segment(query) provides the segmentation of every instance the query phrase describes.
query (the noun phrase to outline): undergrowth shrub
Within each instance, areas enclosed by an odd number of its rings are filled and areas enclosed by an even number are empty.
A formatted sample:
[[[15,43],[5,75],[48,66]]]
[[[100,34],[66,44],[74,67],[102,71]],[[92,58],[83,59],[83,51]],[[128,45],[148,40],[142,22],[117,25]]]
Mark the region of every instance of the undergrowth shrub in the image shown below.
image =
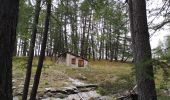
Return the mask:
[[[131,89],[134,85],[134,78],[132,76],[128,75],[123,75],[125,76],[120,76],[120,78],[119,78],[115,81],[113,81],[107,80],[103,82],[103,83],[99,85],[98,92],[102,95],[110,95],[115,94],[121,92],[125,92],[123,91]]]

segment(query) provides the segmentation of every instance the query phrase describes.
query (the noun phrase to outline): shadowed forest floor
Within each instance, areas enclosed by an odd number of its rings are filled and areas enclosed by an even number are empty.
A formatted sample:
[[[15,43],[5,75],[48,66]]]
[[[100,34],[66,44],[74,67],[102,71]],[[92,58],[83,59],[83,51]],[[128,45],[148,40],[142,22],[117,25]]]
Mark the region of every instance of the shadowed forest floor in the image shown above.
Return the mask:
[[[41,95],[45,89],[46,88],[52,87],[59,88],[67,86],[72,82],[68,79],[70,78],[77,79],[85,83],[90,84],[95,84],[99,85],[97,92],[98,92],[102,95],[111,95],[124,92],[126,90],[131,89],[135,85],[133,72],[134,72],[133,68],[133,64],[129,63],[111,62],[104,60],[98,61],[94,61],[90,60],[89,66],[86,68],[73,68],[68,66],[55,64],[55,62],[50,60],[50,58],[46,57],[43,68],[40,82],[38,92],[39,95]],[[22,93],[23,86],[25,73],[25,69],[27,61],[27,58],[23,57],[15,57],[17,58],[14,58],[13,66],[14,64],[13,71],[13,83],[14,95],[21,95]],[[30,90],[33,82],[33,77],[36,70],[36,66],[38,62],[38,58],[34,57],[32,74],[33,72],[31,79],[30,88]],[[160,88],[162,82],[161,71],[156,75],[156,80],[157,88]],[[159,90],[159,95],[164,95],[166,94],[160,91]],[[164,98],[159,100],[170,100],[169,99],[165,99],[165,97],[161,97]]]

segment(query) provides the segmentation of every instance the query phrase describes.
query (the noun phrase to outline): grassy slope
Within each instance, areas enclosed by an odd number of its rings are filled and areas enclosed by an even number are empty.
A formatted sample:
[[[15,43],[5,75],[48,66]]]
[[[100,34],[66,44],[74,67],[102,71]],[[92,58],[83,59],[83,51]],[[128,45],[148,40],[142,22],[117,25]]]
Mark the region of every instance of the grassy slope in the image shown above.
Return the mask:
[[[126,63],[113,62],[103,61],[90,61],[88,68],[72,68],[68,66],[63,65],[59,65],[49,60],[49,58],[46,58],[44,65],[44,66],[41,77],[40,87],[47,87],[52,86],[59,87],[65,85],[62,83],[67,82],[68,77],[76,78],[82,80],[84,80],[84,82],[95,83],[99,83],[108,80],[114,80],[118,77],[124,75],[128,75],[131,71],[131,66],[133,65]],[[25,74],[26,58],[14,58],[14,61],[13,66],[14,64],[13,71],[13,75],[14,79],[23,79]],[[33,74],[35,73],[37,61],[37,58],[34,58],[33,65]],[[33,75],[32,76],[33,78]]]
[[[101,61],[90,61],[89,66],[86,68],[72,68],[68,66],[63,65],[59,65],[54,62],[53,62],[48,58],[46,58],[43,68],[42,72],[41,79],[39,87],[39,91],[43,91],[44,89],[45,88],[50,87],[54,87],[58,88],[64,86],[66,86],[71,82],[67,79],[70,77],[76,79],[78,79],[86,83],[90,83],[102,85],[100,86],[104,88],[99,89],[100,92],[104,94],[107,93],[115,93],[129,88],[133,86],[133,79],[131,74],[133,65],[129,63],[111,62],[103,60]],[[26,62],[27,58],[23,57],[19,57],[21,58],[14,58],[13,66],[14,64],[13,71],[13,78],[15,79],[14,86],[16,86],[16,88],[21,88],[22,91],[22,85],[24,81],[25,71]],[[36,68],[36,67],[38,60],[37,58],[34,58],[33,65],[33,74],[31,80],[31,85],[32,83],[33,78]],[[159,75],[157,79],[157,84],[160,84],[161,82],[161,78]],[[102,89],[105,88],[107,89]]]

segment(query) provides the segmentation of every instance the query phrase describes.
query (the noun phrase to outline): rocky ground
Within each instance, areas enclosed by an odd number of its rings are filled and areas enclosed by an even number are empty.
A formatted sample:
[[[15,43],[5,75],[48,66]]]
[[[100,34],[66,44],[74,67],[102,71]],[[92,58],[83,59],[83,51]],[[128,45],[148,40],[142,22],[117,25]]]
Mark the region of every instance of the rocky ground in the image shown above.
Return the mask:
[[[110,98],[112,97],[102,96],[96,91],[96,90],[98,86],[97,84],[86,84],[76,79],[70,78],[68,79],[71,81],[71,85],[70,83],[67,87],[56,88],[54,87],[45,88],[43,92],[38,92],[37,99],[40,100],[114,100]],[[13,87],[13,88],[15,92],[14,96],[14,100],[19,100],[19,96],[23,95],[22,94],[22,91],[19,89],[15,87]],[[24,87],[22,86],[24,85],[19,85],[20,88]],[[13,82],[15,82],[14,80]]]

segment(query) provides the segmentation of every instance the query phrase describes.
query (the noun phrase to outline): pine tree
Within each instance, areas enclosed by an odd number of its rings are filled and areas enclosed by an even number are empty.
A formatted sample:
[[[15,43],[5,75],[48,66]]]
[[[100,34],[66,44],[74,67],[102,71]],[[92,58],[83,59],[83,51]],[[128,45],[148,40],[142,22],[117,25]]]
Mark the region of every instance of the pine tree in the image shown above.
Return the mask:
[[[129,12],[131,28],[131,32],[133,49],[133,53],[134,57],[136,74],[137,86],[138,96],[138,100],[157,100],[157,96],[156,94],[154,78],[152,60],[151,49],[149,39],[149,35],[147,22],[146,11],[146,4],[145,0],[128,0],[129,8]]]
[[[32,28],[32,32],[30,44],[30,47],[28,57],[29,55],[28,60],[27,67],[25,80],[24,87],[23,91],[22,100],[27,100],[28,91],[29,87],[30,80],[32,67],[32,63],[34,55],[35,40],[36,39],[37,27],[39,16],[40,11],[41,7],[40,9],[41,0],[36,0],[36,5],[34,19]]]
[[[41,50],[38,63],[36,73],[34,79],[34,81],[31,93],[30,100],[35,100],[36,98],[37,91],[40,79],[42,69],[43,65],[43,62],[45,57],[45,53],[47,41],[49,26],[50,17],[51,11],[51,0],[46,0],[47,6],[46,16],[45,21],[44,30],[43,35],[43,39],[41,47]]]
[[[19,4],[19,0],[1,0],[0,3],[0,70],[0,100],[10,100],[14,99],[12,97],[12,58],[15,44],[16,36],[16,31],[18,15]]]

